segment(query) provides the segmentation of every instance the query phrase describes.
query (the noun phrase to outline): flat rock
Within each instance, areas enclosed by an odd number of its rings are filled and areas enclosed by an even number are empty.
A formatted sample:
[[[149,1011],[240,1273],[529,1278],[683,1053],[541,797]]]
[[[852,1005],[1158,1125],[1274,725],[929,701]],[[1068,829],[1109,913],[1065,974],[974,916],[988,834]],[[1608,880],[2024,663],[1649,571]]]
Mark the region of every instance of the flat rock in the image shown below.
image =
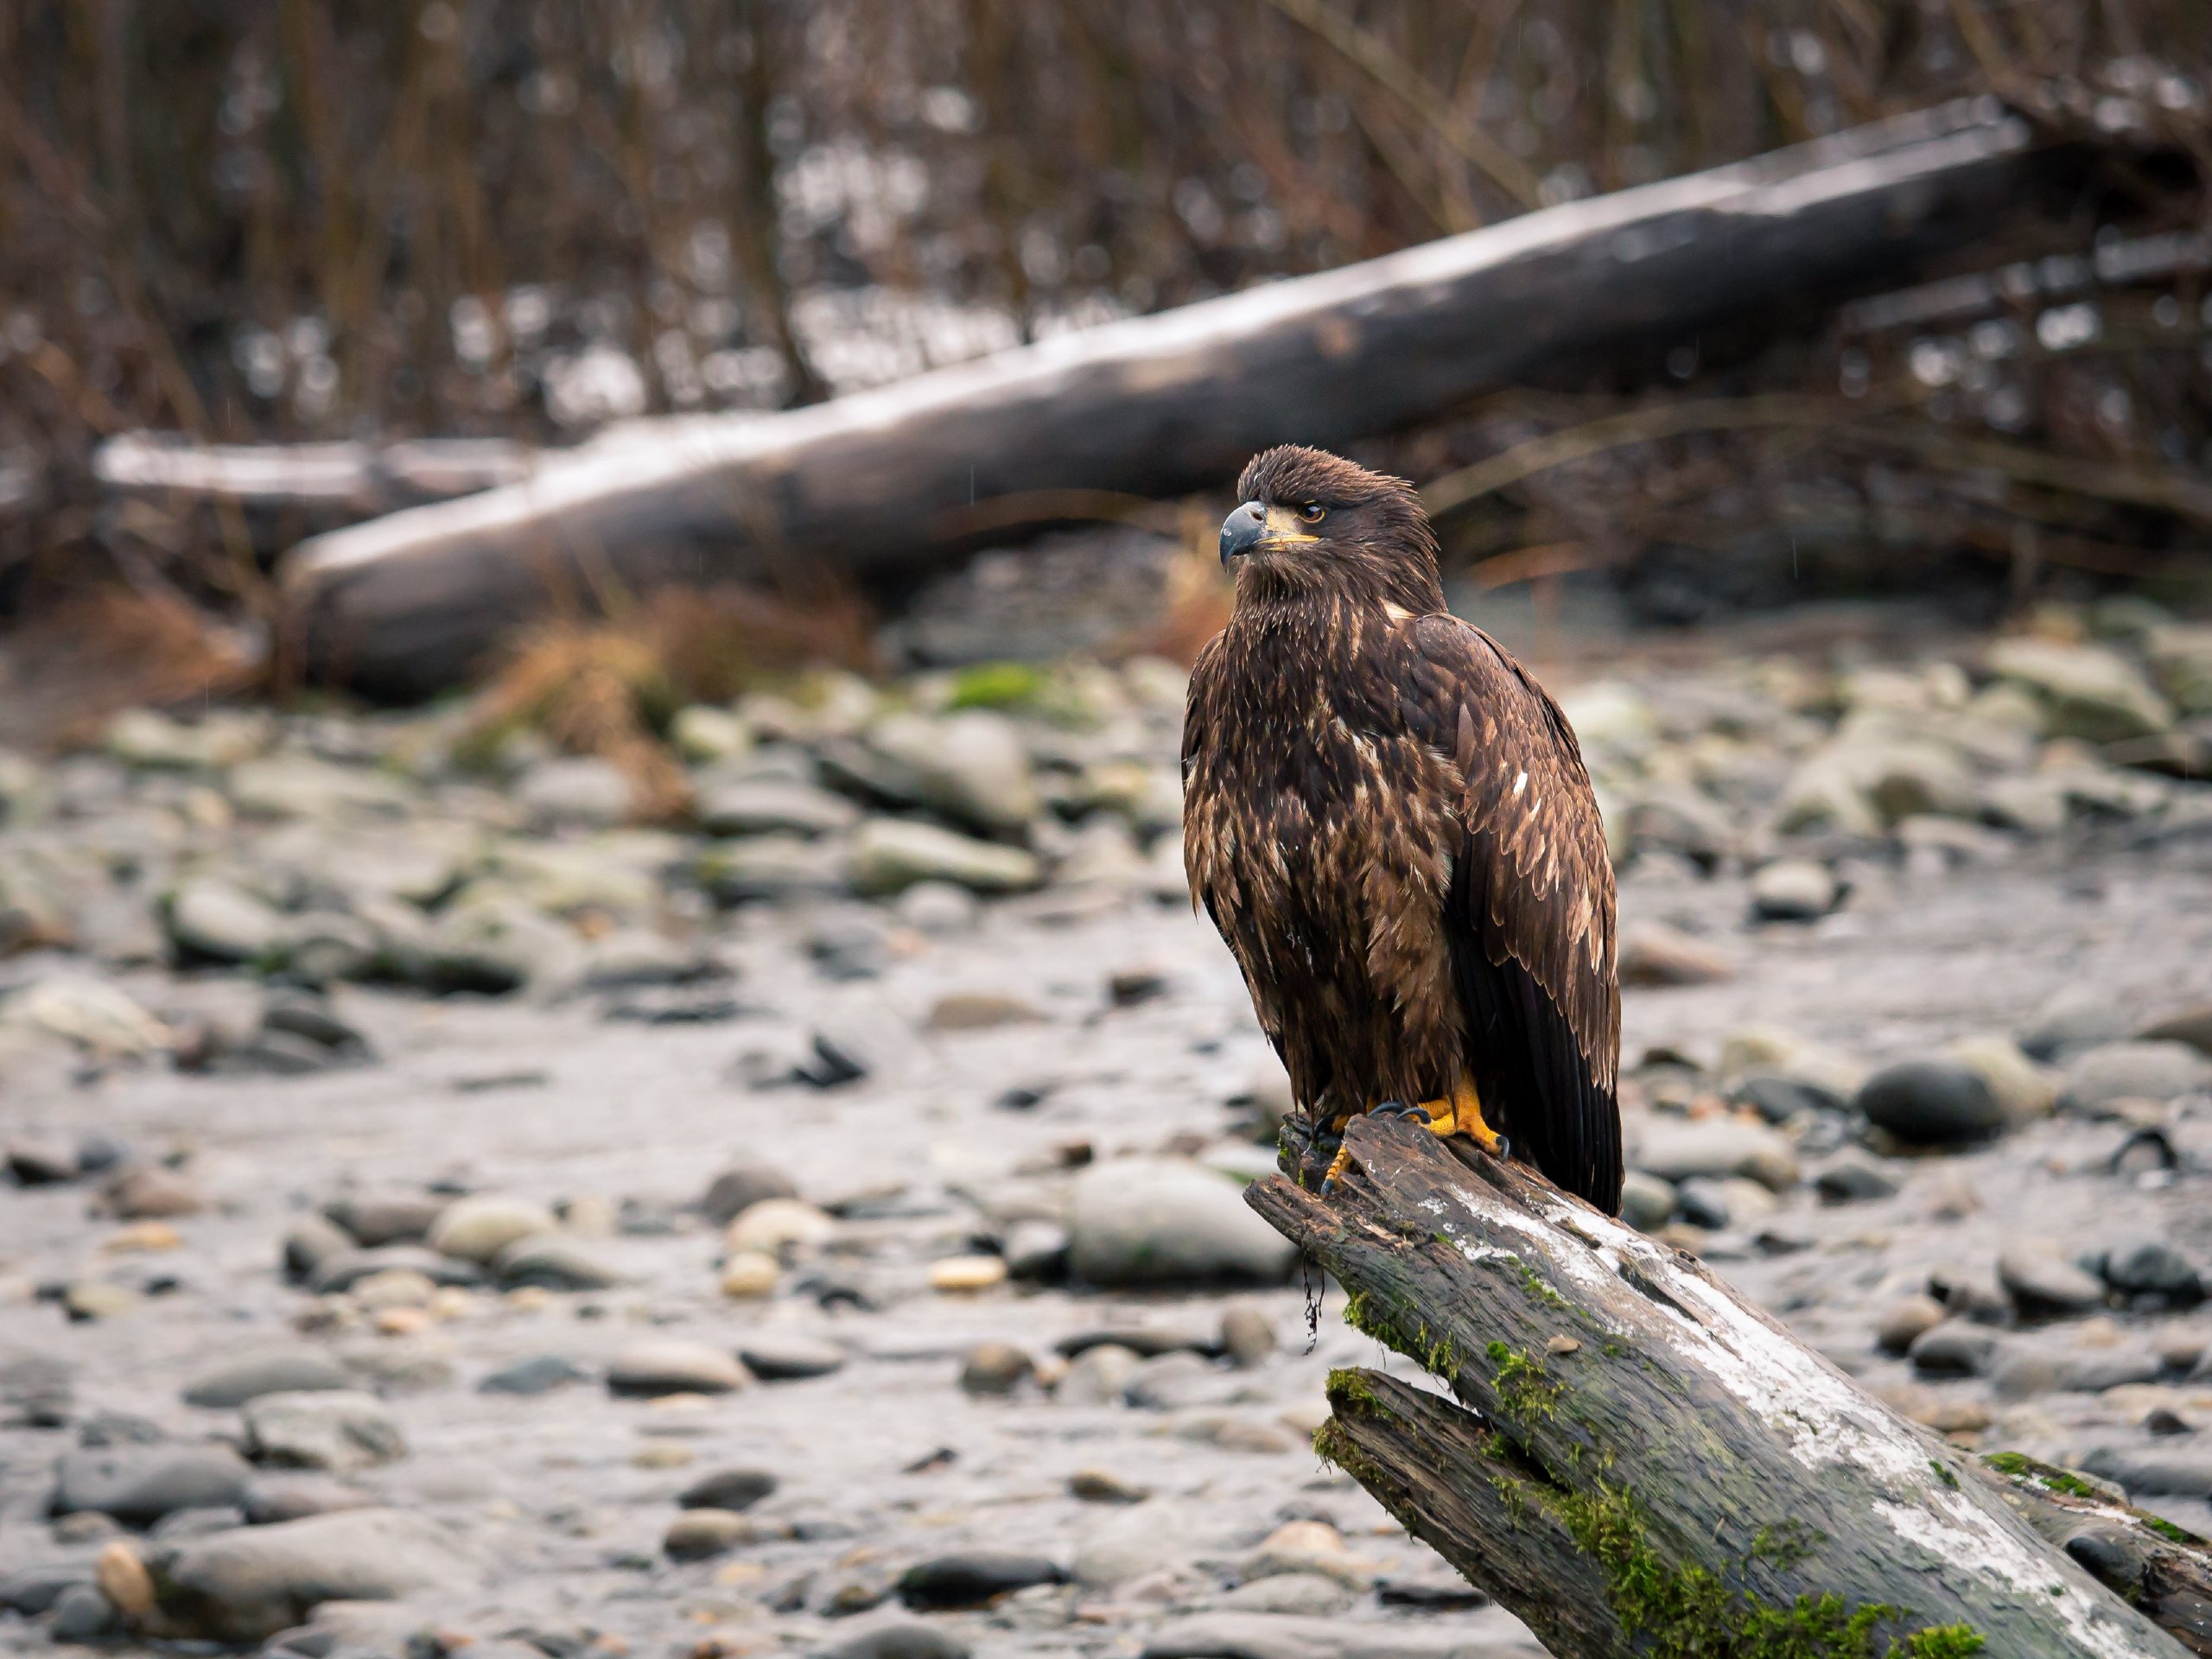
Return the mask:
[[[2064,1058],[2078,1052],[2127,1037],[2135,1021],[2135,1011],[2100,985],[2075,982],[2064,987],[2052,995],[2015,1034],[2019,1047],[2032,1058],[2046,1062]]]
[[[127,1444],[69,1451],[60,1457],[52,1507],[56,1515],[90,1510],[106,1514],[130,1526],[149,1526],[168,1514],[187,1509],[222,1508],[240,1504],[255,1472],[231,1447],[211,1444]]]
[[[874,817],[863,823],[852,837],[849,852],[851,878],[858,891],[877,896],[897,894],[921,881],[943,880],[982,893],[1018,892],[1037,886],[1043,872],[1035,855],[1023,849],[980,840],[916,821]]]
[[[256,963],[279,956],[287,936],[286,918],[274,908],[237,887],[216,878],[202,877],[184,881],[169,897],[163,908],[163,918],[172,944],[188,958],[232,963]]]
[[[566,1386],[589,1380],[589,1374],[564,1356],[543,1354],[516,1361],[487,1375],[477,1384],[480,1392],[528,1395],[542,1395]]]
[[[2177,1041],[2130,1041],[2107,1043],[2082,1052],[2067,1068],[2061,1085],[2060,1106],[2069,1112],[2093,1113],[2117,1100],[2131,1098],[2165,1102],[2186,1094],[2212,1090],[2212,1058],[2189,1044]]]
[[[976,1551],[948,1554],[918,1563],[901,1574],[896,1590],[904,1605],[917,1610],[941,1611],[982,1606],[1002,1596],[1038,1585],[1062,1582],[1066,1574],[1047,1558],[1014,1554]]]
[[[763,1163],[747,1160],[732,1164],[715,1175],[698,1204],[702,1212],[717,1226],[726,1226],[753,1205],[770,1198],[798,1199],[798,1189],[782,1172]]]
[[[2175,712],[2126,658],[2105,647],[2021,636],[1999,640],[1986,652],[1986,665],[1997,678],[2025,686],[2044,706],[2048,734],[2105,744],[2157,734],[2173,725]]]
[[[582,1241],[556,1234],[519,1237],[502,1249],[493,1262],[493,1277],[503,1288],[531,1287],[564,1292],[595,1291],[611,1288],[625,1282],[625,1275]]]
[[[1986,1373],[1996,1362],[2002,1339],[1998,1332],[1961,1319],[1950,1319],[1924,1331],[1910,1343],[1908,1351],[1916,1370],[1928,1375],[1948,1376],[1980,1376]]]
[[[316,1294],[330,1294],[350,1290],[357,1282],[385,1271],[403,1270],[422,1274],[435,1284],[467,1287],[482,1282],[482,1273],[475,1265],[450,1258],[420,1245],[391,1245],[372,1249],[351,1249],[329,1256],[317,1262],[308,1281]]]
[[[738,1357],[754,1376],[765,1381],[804,1380],[830,1375],[844,1367],[848,1358],[847,1351],[837,1344],[799,1335],[756,1332],[739,1344]]]
[[[1998,1281],[2024,1317],[2036,1318],[2062,1317],[2083,1313],[2104,1306],[2107,1287],[2096,1276],[2063,1258],[2056,1243],[2037,1242],[2012,1246],[1999,1254],[1997,1263]]]
[[[1171,1620],[1153,1631],[1142,1650],[1142,1659],[1544,1659],[1544,1649],[1524,1634],[1516,1622],[1500,1613],[1487,1611],[1440,1625],[1238,1611],[1204,1613]]]
[[[232,1643],[253,1643],[304,1622],[318,1605],[330,1601],[387,1601],[459,1590],[473,1581],[476,1572],[459,1539],[426,1517],[389,1509],[362,1509],[228,1531],[188,1541],[149,1561],[160,1594],[162,1611],[178,1633]]]
[[[1635,1167],[1675,1184],[1696,1176],[1746,1176],[1777,1191],[1786,1190],[1797,1180],[1798,1164],[1789,1141],[1772,1128],[1738,1118],[1716,1117],[1693,1120],[1653,1115],[1644,1121],[1630,1160]]]
[[[2080,1459],[2084,1471],[2122,1486],[2132,1498],[2162,1497],[2212,1498],[2212,1447],[2176,1445],[2121,1447],[2102,1446],[2091,1449]]]
[[[357,1488],[322,1475],[307,1473],[258,1476],[248,1490],[241,1507],[248,1524],[261,1526],[346,1510],[378,1507],[378,1500]]]
[[[706,1560],[754,1541],[760,1535],[759,1526],[741,1515],[722,1510],[704,1507],[687,1509],[672,1519],[664,1532],[663,1549],[673,1560]]]
[[[1810,921],[1825,915],[1837,904],[1840,888],[1834,874],[1822,864],[1806,859],[1780,859],[1763,867],[1751,878],[1750,891],[1752,915],[1764,921]]]
[[[1226,1282],[1281,1282],[1296,1259],[1296,1249],[1244,1205],[1239,1184],[1195,1164],[1166,1160],[1126,1160],[1091,1166],[1080,1173],[1073,1185],[1070,1208],[1071,1263],[1075,1274],[1091,1284],[1107,1287]]]
[[[645,1338],[631,1344],[617,1352],[607,1372],[607,1387],[613,1394],[647,1396],[681,1393],[723,1394],[742,1389],[753,1379],[734,1357],[704,1343],[677,1338]]]
[[[969,1648],[950,1633],[931,1624],[913,1621],[901,1621],[881,1624],[855,1634],[822,1650],[821,1659],[969,1659]]]
[[[1733,958],[1713,944],[1662,924],[1649,923],[1623,931],[1618,947],[1618,976],[1622,984],[1633,987],[1660,988],[1713,984],[1730,981],[1737,974]]]
[[[442,1211],[428,1232],[427,1244],[440,1254],[480,1265],[491,1262],[503,1249],[520,1240],[554,1231],[558,1223],[549,1208],[534,1201],[509,1194],[480,1193],[456,1199]]]
[[[1889,1171],[1871,1159],[1853,1154],[1841,1154],[1820,1169],[1814,1177],[1815,1190],[1823,1203],[1833,1205],[1873,1200],[1894,1196],[1898,1190],[1897,1180]]]
[[[742,1511],[776,1492],[779,1478],[771,1472],[751,1467],[731,1467],[715,1470],[697,1478],[681,1493],[678,1503],[685,1509],[713,1509],[733,1512]]]
[[[2004,1107],[1980,1073],[1955,1060],[1935,1058],[1902,1062],[1877,1071],[1859,1090],[1856,1103],[1870,1122],[1909,1144],[1937,1146],[1964,1143],[1987,1137],[2001,1130],[2007,1122]]]
[[[761,835],[709,847],[699,855],[694,868],[695,878],[713,899],[724,906],[828,896],[845,891],[850,878],[848,849],[841,839],[813,839],[791,835]]]
[[[702,791],[696,810],[701,828],[709,835],[722,837],[782,834],[810,838],[836,834],[851,829],[860,817],[859,810],[848,798],[813,785],[764,778],[750,778],[729,781]]]
[[[388,1409],[375,1395],[350,1390],[262,1395],[246,1404],[245,1416],[249,1453],[258,1462],[279,1467],[346,1472],[396,1460],[406,1454],[406,1440]]]
[[[454,1200],[424,1192],[348,1194],[324,1205],[322,1215],[347,1235],[354,1244],[370,1249],[391,1243],[422,1243],[442,1212],[450,1207]]]
[[[2172,1306],[2190,1306],[2204,1299],[2205,1288],[2200,1270],[2164,1239],[2153,1237],[2126,1238],[2088,1254],[2082,1266],[2099,1274],[2113,1289],[2129,1296],[2153,1298]]]
[[[1644,1170],[1626,1171],[1623,1180],[1621,1218],[1639,1231],[1650,1232],[1669,1223],[1675,1211],[1678,1196],[1674,1184]]]
[[[1993,1389],[2000,1399],[2018,1401],[2056,1392],[2101,1394],[2113,1389],[2157,1381],[2165,1369],[2155,1351],[2143,1344],[2107,1348],[2070,1348],[2037,1335],[2007,1339],[1996,1351],[1987,1371]]]
[[[186,1403],[207,1408],[234,1408],[264,1395],[350,1389],[353,1384],[345,1368],[323,1350],[302,1345],[272,1348],[238,1357],[193,1380],[181,1392]]]

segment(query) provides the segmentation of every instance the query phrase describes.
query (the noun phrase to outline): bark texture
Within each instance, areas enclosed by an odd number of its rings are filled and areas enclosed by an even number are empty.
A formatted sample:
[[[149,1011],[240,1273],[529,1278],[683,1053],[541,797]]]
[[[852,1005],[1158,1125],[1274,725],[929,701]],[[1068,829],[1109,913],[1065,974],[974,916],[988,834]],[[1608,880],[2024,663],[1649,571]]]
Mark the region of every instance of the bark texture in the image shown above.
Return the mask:
[[[1742,1659],[1948,1659],[1975,1653],[2012,1659],[2174,1659],[2184,1650],[2032,1527],[1974,1459],[1897,1417],[1695,1262],[1563,1195],[1529,1171],[1462,1149],[1402,1120],[1356,1119],[1346,1135],[1351,1168],[1327,1201],[1278,1176],[1253,1185],[1247,1201],[1324,1266],[1349,1292],[1348,1319],[1442,1380],[1449,1397],[1368,1370],[1336,1372],[1319,1448],[1377,1496],[1410,1530],[1529,1624],[1554,1653],[1586,1659],[1697,1655]]]

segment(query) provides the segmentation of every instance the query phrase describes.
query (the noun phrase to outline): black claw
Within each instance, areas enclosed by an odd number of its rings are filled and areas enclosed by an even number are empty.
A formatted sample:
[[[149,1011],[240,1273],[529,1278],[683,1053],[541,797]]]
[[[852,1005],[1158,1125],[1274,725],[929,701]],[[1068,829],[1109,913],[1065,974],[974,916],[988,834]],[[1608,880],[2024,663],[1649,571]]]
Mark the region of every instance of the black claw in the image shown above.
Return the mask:
[[[1427,1123],[1429,1114],[1421,1106],[1396,1101],[1383,1102],[1373,1109],[1368,1116],[1397,1117]]]

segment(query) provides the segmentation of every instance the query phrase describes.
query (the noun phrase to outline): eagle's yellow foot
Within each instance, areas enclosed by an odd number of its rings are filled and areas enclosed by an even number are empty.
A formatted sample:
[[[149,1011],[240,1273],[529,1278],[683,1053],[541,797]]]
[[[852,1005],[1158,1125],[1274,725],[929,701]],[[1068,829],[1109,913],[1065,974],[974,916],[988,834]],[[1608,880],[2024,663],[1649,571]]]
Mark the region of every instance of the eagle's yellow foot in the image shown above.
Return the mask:
[[[1341,1144],[1343,1133],[1351,1118],[1351,1114],[1341,1114],[1331,1120],[1328,1131],[1338,1138],[1339,1145],[1319,1184],[1319,1195],[1325,1198],[1332,1194],[1339,1179],[1349,1164],[1349,1150]]]
[[[1478,1092],[1471,1080],[1462,1075],[1452,1096],[1421,1103],[1418,1109],[1427,1115],[1431,1129],[1439,1135],[1465,1135],[1492,1156],[1503,1157],[1508,1154],[1504,1139],[1487,1123]]]

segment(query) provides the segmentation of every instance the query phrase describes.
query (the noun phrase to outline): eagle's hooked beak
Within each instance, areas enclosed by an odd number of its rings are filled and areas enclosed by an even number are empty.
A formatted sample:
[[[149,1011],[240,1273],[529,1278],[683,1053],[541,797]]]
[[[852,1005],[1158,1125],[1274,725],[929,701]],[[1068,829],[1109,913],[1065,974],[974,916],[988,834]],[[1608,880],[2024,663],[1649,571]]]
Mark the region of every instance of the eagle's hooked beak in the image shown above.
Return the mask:
[[[1234,561],[1255,550],[1314,542],[1319,539],[1302,529],[1300,520],[1288,510],[1255,500],[1243,503],[1230,514],[1223,524],[1220,540],[1220,556],[1224,570],[1232,569]]]

